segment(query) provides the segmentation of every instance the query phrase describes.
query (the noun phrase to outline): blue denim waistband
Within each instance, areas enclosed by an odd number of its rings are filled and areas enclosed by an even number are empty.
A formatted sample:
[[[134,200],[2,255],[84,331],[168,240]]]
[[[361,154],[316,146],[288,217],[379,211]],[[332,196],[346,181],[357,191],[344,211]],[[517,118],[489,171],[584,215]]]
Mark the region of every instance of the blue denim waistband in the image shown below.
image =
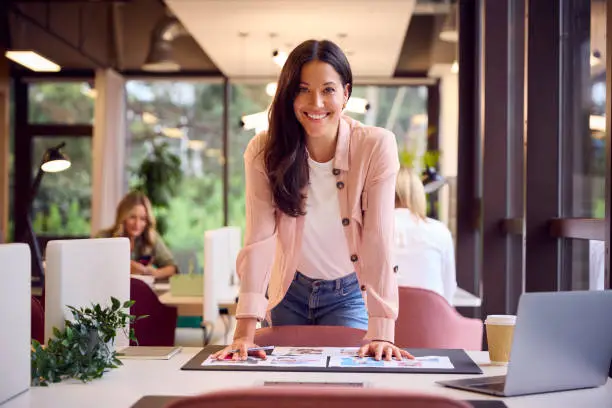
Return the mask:
[[[358,280],[355,271],[341,278],[333,280],[326,280],[309,278],[297,270],[294,277],[294,280],[299,282],[300,284],[308,286],[314,286],[330,288],[330,289],[334,288],[338,290],[342,288],[358,282]]]

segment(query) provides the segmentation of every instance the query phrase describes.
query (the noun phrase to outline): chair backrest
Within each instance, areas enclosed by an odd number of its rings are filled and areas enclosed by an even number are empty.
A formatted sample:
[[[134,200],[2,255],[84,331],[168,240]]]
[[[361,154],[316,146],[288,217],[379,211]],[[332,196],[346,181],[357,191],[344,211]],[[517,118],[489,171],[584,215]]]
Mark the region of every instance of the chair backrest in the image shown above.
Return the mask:
[[[161,303],[155,293],[147,283],[137,278],[131,278],[130,282],[130,299],[136,301],[130,310],[130,314],[137,316],[148,315],[148,317],[137,320],[132,326],[135,332],[136,337],[140,346],[174,346],[175,334],[177,319],[177,311],[176,307],[167,306]],[[132,345],[136,345],[135,341]]]
[[[366,333],[364,330],[341,326],[277,326],[275,327],[269,327],[256,330],[255,335],[254,342],[259,345],[290,346],[336,347],[354,347],[361,346]]]
[[[31,338],[37,340],[40,344],[44,344],[44,310],[41,304],[35,297],[31,297]]]
[[[481,320],[463,317],[439,294],[426,289],[409,287],[399,287],[399,315],[396,323],[395,342],[399,347],[422,348],[432,348],[482,350],[482,340],[483,324]]]
[[[97,303],[104,307],[111,304],[111,296],[123,302],[129,299],[130,293],[130,246],[128,238],[99,238],[93,239],[59,240],[48,242],[46,253],[45,306],[45,339],[52,337],[52,328],[56,327],[61,330],[64,328],[64,320],[72,320],[72,315],[66,306],[81,307],[89,306],[93,303]],[[128,346],[129,341],[123,330],[118,330],[115,342],[116,347]]]
[[[315,388],[306,386],[296,387],[273,386],[267,387],[236,389],[214,392],[198,396],[181,399],[169,404],[167,408],[266,408],[270,407],[281,408],[318,408],[328,406],[338,408],[370,408],[380,406],[387,408],[470,408],[470,404],[443,396],[394,390],[388,390],[369,388],[353,388],[345,387]]]
[[[8,399],[28,389],[30,385],[30,366],[31,326],[25,323],[30,320],[31,312],[31,253],[28,245],[20,243],[13,244],[0,244],[0,260],[2,280],[0,287],[0,395],[0,405]]]

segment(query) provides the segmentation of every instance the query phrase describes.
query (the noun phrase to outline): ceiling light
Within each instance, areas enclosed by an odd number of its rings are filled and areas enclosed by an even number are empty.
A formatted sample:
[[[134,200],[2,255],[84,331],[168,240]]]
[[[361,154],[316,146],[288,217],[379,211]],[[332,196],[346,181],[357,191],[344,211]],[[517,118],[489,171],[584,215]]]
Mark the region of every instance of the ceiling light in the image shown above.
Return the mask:
[[[59,65],[42,56],[34,51],[27,51],[5,51],[5,57],[28,68],[33,71],[38,72],[59,72],[61,68]]]
[[[288,55],[285,51],[274,50],[272,56],[273,54],[273,60],[276,64],[282,68],[284,65],[288,57]]]
[[[590,115],[589,120],[589,126],[591,130],[596,131],[605,132],[606,128],[606,120],[605,116],[599,115]]]
[[[345,109],[348,111],[356,113],[362,113],[362,114],[369,110],[370,106],[367,100],[363,98],[353,97],[351,97],[348,101]]]
[[[156,25],[151,35],[150,48],[144,63],[142,69],[147,71],[162,72],[176,71],[180,70],[180,65],[174,60],[173,49],[173,41],[179,37],[189,34],[176,17],[170,16],[164,16]]]
[[[600,64],[601,62],[601,55],[599,51],[595,50],[590,56],[590,66],[592,67]]]
[[[451,42],[458,42],[458,37],[457,12],[456,5],[452,5],[450,10],[444,21],[441,29],[439,34],[439,38],[444,41]]]
[[[254,129],[258,132],[267,129],[268,125],[268,111],[263,111],[258,113],[242,116],[241,121],[242,127],[246,130]]]
[[[456,60],[452,63],[451,68],[451,73],[457,74],[459,72],[459,68],[458,61]]]
[[[265,90],[266,94],[273,97],[275,95],[277,87],[277,83],[275,82],[271,82],[267,84]]]

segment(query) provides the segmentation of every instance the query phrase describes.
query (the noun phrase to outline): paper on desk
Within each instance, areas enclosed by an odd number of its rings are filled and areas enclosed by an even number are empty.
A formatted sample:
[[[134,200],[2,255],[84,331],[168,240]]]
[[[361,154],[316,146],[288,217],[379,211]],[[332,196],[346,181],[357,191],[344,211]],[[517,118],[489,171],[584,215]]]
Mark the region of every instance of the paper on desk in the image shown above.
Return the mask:
[[[383,368],[414,368],[437,369],[453,369],[454,367],[449,358],[445,356],[431,356],[417,357],[414,359],[408,359],[387,361],[383,360],[378,361],[371,357],[367,357],[363,358],[346,356],[332,356],[329,363],[329,367],[341,367],[370,368],[374,367]]]
[[[347,348],[327,347],[275,347],[271,355],[280,356],[312,355],[329,356],[356,356],[359,349],[356,347]]]
[[[260,366],[283,367],[294,367],[298,366],[303,367],[327,367],[327,356],[316,354],[311,355],[270,355],[264,360],[257,357],[248,356],[246,360],[233,360],[229,359],[219,360],[209,357],[202,363],[202,366]]]

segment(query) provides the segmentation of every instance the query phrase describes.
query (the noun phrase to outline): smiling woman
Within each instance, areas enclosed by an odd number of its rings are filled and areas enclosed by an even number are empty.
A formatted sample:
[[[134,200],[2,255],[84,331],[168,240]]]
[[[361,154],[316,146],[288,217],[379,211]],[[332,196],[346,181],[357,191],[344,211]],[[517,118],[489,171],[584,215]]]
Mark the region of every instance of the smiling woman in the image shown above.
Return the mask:
[[[265,325],[321,325],[344,326],[367,330],[366,343],[359,351],[360,355],[370,354],[378,360],[412,356],[393,345],[398,300],[397,285],[392,263],[394,188],[399,165],[395,136],[385,129],[366,126],[342,114],[352,90],[352,73],[348,60],[340,48],[332,42],[309,40],[294,49],[283,66],[270,112],[269,130],[261,133],[251,140],[244,155],[246,179],[246,225],[244,246],[237,259],[237,272],[242,277],[236,316],[238,320],[232,344],[214,355],[221,360],[234,352],[234,358],[247,359],[247,348],[253,347],[254,332],[258,319]]]

